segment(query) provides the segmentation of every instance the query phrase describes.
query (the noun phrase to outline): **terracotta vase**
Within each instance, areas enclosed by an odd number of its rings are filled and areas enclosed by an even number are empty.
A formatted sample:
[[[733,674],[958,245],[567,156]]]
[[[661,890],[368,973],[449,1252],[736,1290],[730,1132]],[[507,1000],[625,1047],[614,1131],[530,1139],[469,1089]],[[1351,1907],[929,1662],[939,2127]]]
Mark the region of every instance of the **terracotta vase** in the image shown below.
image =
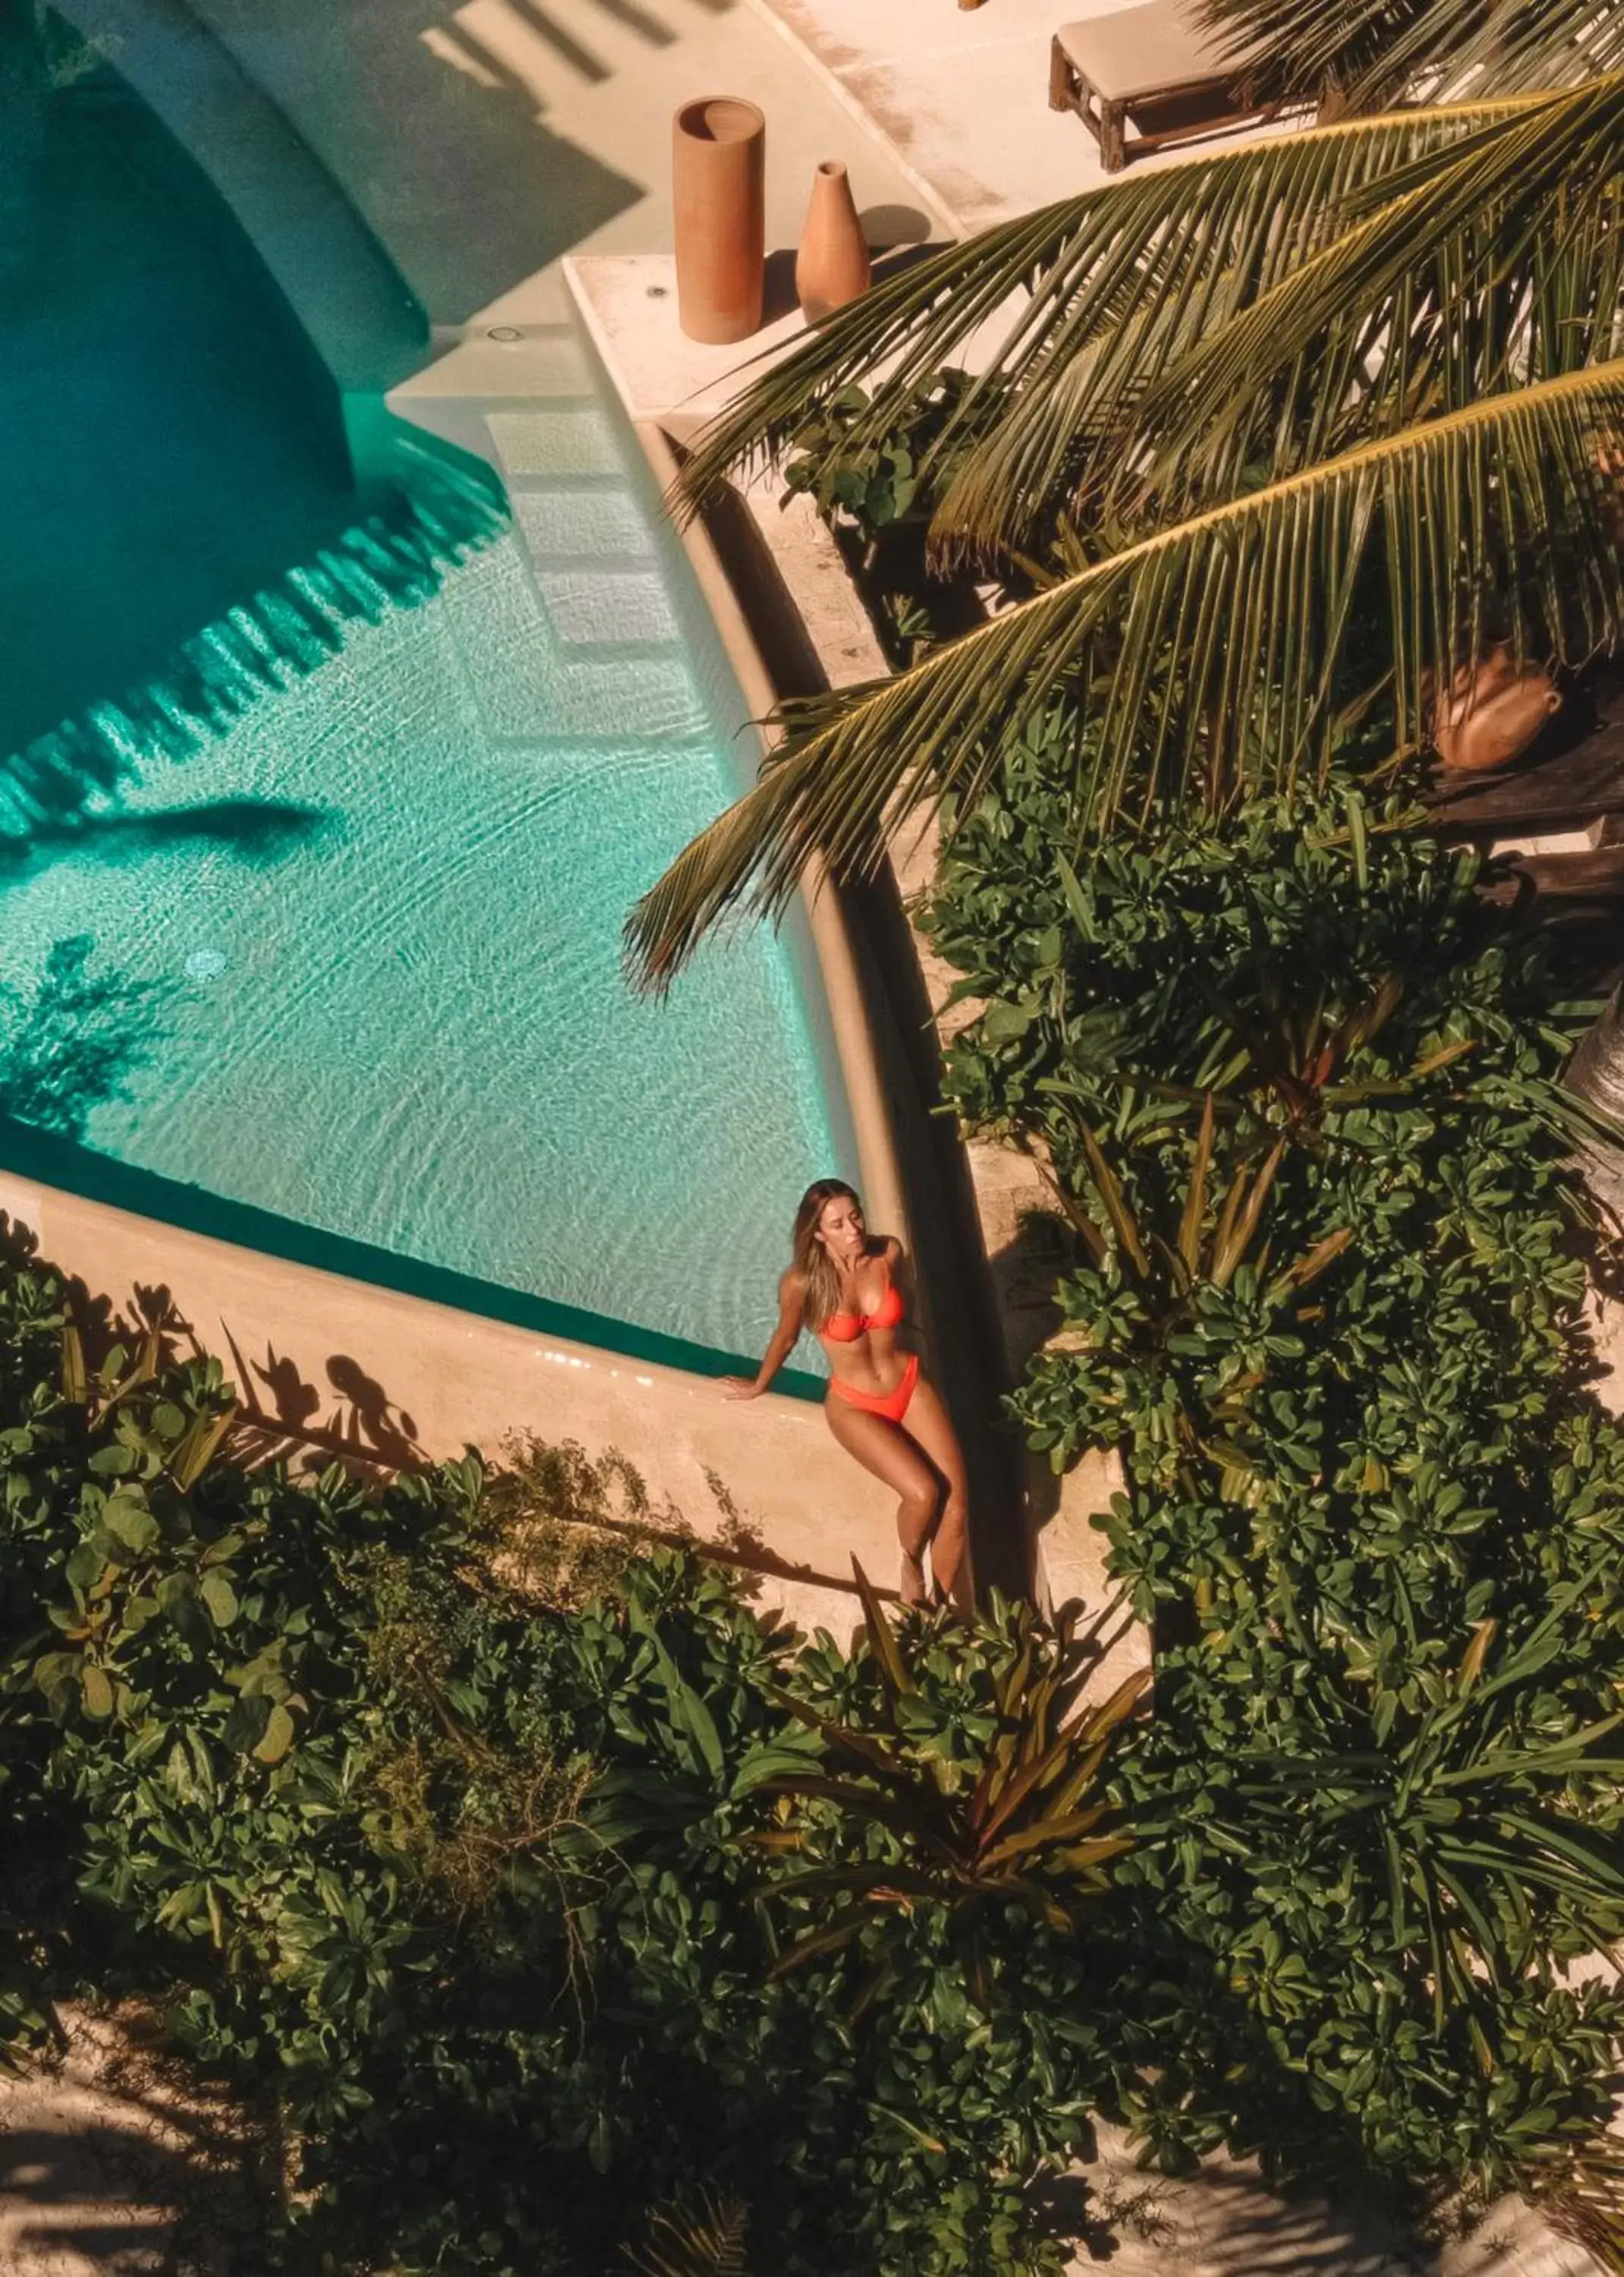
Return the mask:
[[[1464,772],[1488,771],[1508,764],[1533,742],[1551,715],[1561,709],[1563,698],[1548,671],[1534,666],[1518,669],[1508,650],[1497,646],[1475,666],[1458,672],[1449,696],[1439,703],[1433,731],[1433,744],[1445,768]]]
[[[810,201],[796,261],[795,278],[797,297],[808,323],[815,323],[867,290],[871,279],[870,258],[843,162],[823,161],[815,171]]]
[[[756,105],[735,97],[713,97],[694,100],[679,108],[673,119],[673,217],[679,324],[687,337],[720,345],[742,341],[758,330],[762,323],[764,285],[764,117]]]

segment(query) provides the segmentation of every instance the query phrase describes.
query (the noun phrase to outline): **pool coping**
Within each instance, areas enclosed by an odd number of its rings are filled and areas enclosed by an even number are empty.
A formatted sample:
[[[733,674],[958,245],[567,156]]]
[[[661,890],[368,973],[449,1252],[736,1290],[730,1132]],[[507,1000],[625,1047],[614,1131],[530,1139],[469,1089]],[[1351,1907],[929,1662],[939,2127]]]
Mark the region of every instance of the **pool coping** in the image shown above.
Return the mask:
[[[638,432],[662,438],[661,467],[676,472],[679,450],[755,370],[793,344],[800,326],[785,318],[741,346],[681,359],[685,377],[697,363],[702,382],[678,400],[662,402],[649,385],[662,362],[647,333],[676,324],[671,256],[569,256],[563,264],[571,295]],[[1035,1306],[1021,1284],[1018,1249],[1023,1221],[1055,1207],[1039,1165],[1026,1153],[990,1140],[956,1138],[968,1187],[973,1223],[958,1246],[975,1253],[959,1260],[973,1308],[989,1312],[996,1350],[982,1353],[978,1373],[988,1407],[1020,1375],[1026,1355],[1047,1328],[1035,1325],[1046,1305]],[[727,495],[763,547],[801,637],[829,687],[890,675],[869,618],[839,551],[808,497],[776,500],[770,469]],[[1078,1596],[1095,1605],[1117,1594],[1105,1569],[1106,1543],[1096,1523],[1124,1486],[1116,1456],[1093,1451],[1057,1479],[1045,1458],[1022,1451],[1013,1488],[1030,1584],[1050,1606]],[[930,820],[904,833],[884,865],[907,936],[892,949],[913,965],[930,1039],[939,1053],[976,1008],[969,1001],[944,1005],[958,976],[946,968],[906,913],[908,902],[929,886],[935,869],[935,827]],[[741,636],[750,653],[751,684],[781,694],[762,660],[737,584],[741,567],[717,570],[726,590],[717,626],[725,643]],[[1102,1682],[1150,1661],[1149,1635],[1135,1622],[1111,1654]],[[716,552],[702,516],[684,525],[684,544]],[[745,659],[729,647],[735,671],[744,681]],[[962,1432],[974,1418],[955,1411]]]
[[[900,1231],[911,1250],[914,1246],[912,1215],[887,1093],[846,911],[819,862],[813,861],[803,874],[800,896],[828,1007],[862,1182],[872,1217]],[[764,755],[772,739],[763,726],[779,696],[708,527],[697,517],[677,531],[683,552],[749,712],[749,732]],[[656,423],[634,420],[631,425],[664,498],[678,478],[679,465],[670,438]]]
[[[988,1289],[979,1226],[966,1230],[930,1155],[931,1115],[922,1099],[907,1166],[898,1131],[899,1091],[913,1085],[905,1038],[893,1038],[888,1052],[877,1031],[874,997],[884,997],[885,954],[876,933],[897,932],[880,911],[861,910],[814,860],[803,873],[800,898],[811,933],[846,1091],[870,1218],[900,1232],[913,1260],[918,1308],[937,1385],[964,1444],[983,1553],[993,1537],[1005,1537],[998,1579],[1006,1588],[1031,1586],[1030,1544],[1010,1545],[1011,1519],[1025,1533],[1025,1496],[1002,1436],[992,1428],[1001,1372],[989,1346]],[[751,711],[751,731],[763,757],[777,738],[770,720],[786,690],[769,662],[740,592],[738,569],[725,562],[711,520],[699,514],[676,521],[677,534],[730,666]],[[666,499],[679,478],[680,440],[661,419],[639,415],[579,263],[566,257],[563,272],[579,319]],[[801,596],[785,588],[812,651],[823,660]]]
[[[72,1138],[0,1116],[0,1177],[23,1180],[53,1193],[293,1266],[330,1274],[353,1283],[625,1359],[711,1382],[734,1372],[745,1357],[415,1258],[124,1161]],[[821,1402],[827,1386],[810,1371],[785,1368],[774,1386],[783,1396],[807,1402]]]
[[[452,1451],[472,1436],[541,1420],[554,1438],[580,1430],[600,1449],[633,1384],[641,1388],[642,1436],[657,1478],[671,1470],[707,1490],[725,1528],[733,1521],[728,1483],[744,1479],[769,1542],[794,1542],[801,1559],[790,1586],[819,1614],[853,1586],[827,1573],[832,1545],[856,1550],[877,1580],[896,1557],[892,1496],[839,1450],[810,1405],[825,1395],[822,1379],[785,1369],[748,1425],[716,1398],[715,1378],[738,1366],[736,1356],[459,1274],[138,1168],[73,1140],[0,1120],[0,1208],[39,1236],[41,1257],[76,1280],[77,1302],[140,1314],[178,1278],[192,1321],[217,1320],[220,1335],[199,1345],[219,1354],[252,1404],[258,1349],[304,1355],[353,1327],[372,1373],[407,1379],[414,1404],[436,1412],[436,1445]],[[358,461],[367,431],[352,428],[352,412],[384,400],[403,362],[419,377],[422,316],[375,237],[300,133],[181,0],[156,0],[157,46],[128,36],[151,20],[127,0],[74,0],[74,9],[124,50],[119,67],[216,187],[320,354],[338,392]],[[847,927],[840,895],[808,873],[801,899],[858,1166],[875,1215],[908,1237],[926,1327],[945,1301],[926,1260],[931,1245],[916,1197],[903,1177],[886,1062],[868,1017],[861,952]],[[371,363],[349,326],[346,300],[312,304],[279,223],[289,185],[334,241],[360,301],[388,316],[382,363]],[[728,637],[720,566],[691,542],[685,560],[748,708],[760,716],[775,700],[754,649]],[[220,119],[241,119],[247,105],[254,126],[223,181],[217,165]],[[198,83],[165,67],[198,40],[210,69]],[[563,1413],[536,1417],[538,1382],[564,1390]],[[471,1375],[476,1352],[489,1354],[495,1377]],[[618,391],[605,375],[605,405],[619,411]],[[646,435],[638,448],[659,481]]]

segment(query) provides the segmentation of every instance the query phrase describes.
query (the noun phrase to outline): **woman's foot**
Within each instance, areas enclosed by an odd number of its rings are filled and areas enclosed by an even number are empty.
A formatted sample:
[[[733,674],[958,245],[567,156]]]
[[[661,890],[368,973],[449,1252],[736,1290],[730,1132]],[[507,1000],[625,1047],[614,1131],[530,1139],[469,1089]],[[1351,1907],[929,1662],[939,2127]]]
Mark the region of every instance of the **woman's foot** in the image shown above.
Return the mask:
[[[906,1607],[923,1605],[927,1601],[927,1588],[922,1554],[917,1557],[905,1550],[901,1554],[901,1565],[899,1595],[902,1604]]]

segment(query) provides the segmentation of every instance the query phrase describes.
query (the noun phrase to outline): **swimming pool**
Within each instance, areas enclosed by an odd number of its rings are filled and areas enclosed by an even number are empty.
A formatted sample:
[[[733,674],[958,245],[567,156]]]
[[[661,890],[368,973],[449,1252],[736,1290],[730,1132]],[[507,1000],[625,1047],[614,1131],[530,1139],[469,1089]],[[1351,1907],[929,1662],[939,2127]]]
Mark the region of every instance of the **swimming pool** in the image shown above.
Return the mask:
[[[104,70],[73,92],[80,124],[48,123],[64,298],[11,295],[30,384],[10,388],[11,454],[49,568],[0,598],[55,726],[18,712],[0,789],[0,1107],[79,1138],[103,1157],[392,1254],[724,1352],[757,1348],[771,1328],[771,1275],[800,1188],[852,1152],[813,985],[793,941],[754,932],[709,952],[663,1006],[634,999],[620,977],[620,927],[630,901],[741,785],[737,698],[618,421],[601,397],[491,405],[482,415],[491,467],[388,423],[363,497],[349,491],[330,390],[206,183]],[[65,425],[55,374],[133,437],[163,437],[139,514],[97,512],[82,426]],[[81,659],[64,634],[65,610],[87,627]]]

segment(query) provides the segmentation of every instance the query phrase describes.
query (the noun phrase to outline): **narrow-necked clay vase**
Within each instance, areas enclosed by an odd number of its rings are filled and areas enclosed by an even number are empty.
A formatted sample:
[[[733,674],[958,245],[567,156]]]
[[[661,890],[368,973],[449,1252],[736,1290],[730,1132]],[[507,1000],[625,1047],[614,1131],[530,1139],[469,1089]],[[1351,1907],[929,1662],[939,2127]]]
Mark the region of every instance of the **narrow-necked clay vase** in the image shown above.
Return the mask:
[[[699,341],[725,345],[743,340],[761,328],[764,286],[764,117],[755,105],[736,97],[700,98],[680,106],[673,119],[673,210],[679,319],[683,332]]]
[[[808,323],[815,323],[867,290],[872,278],[869,251],[851,191],[846,167],[842,162],[828,160],[817,165],[795,268],[796,294]]]
[[[1448,697],[1439,703],[1432,737],[1442,765],[1456,771],[1487,771],[1506,765],[1533,742],[1550,716],[1561,709],[1563,699],[1548,670],[1530,666],[1519,670],[1508,649],[1496,646],[1473,667],[1461,667]]]

